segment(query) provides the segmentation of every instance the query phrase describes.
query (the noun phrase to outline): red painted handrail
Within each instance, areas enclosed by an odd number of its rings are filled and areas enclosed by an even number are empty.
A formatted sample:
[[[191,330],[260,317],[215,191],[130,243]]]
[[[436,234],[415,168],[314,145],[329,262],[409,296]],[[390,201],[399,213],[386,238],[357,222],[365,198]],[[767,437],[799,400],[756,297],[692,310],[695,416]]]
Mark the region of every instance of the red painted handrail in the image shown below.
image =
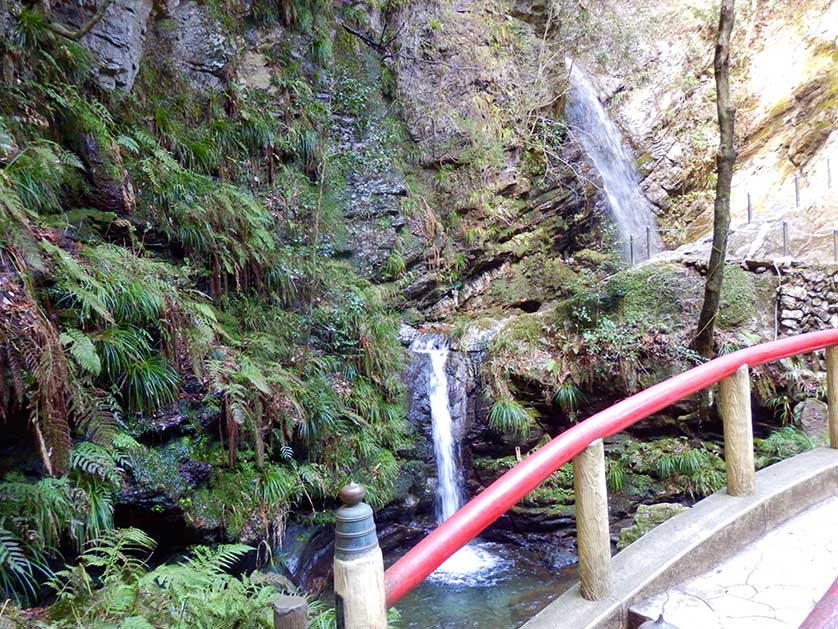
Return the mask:
[[[474,538],[562,465],[571,460],[595,440],[613,435],[658,411],[731,375],[742,365],[754,366],[838,344],[838,328],[799,335],[750,347],[717,358],[664,381],[617,403],[568,429],[518,463],[439,526],[389,568],[384,575],[388,607],[394,604],[458,550]]]

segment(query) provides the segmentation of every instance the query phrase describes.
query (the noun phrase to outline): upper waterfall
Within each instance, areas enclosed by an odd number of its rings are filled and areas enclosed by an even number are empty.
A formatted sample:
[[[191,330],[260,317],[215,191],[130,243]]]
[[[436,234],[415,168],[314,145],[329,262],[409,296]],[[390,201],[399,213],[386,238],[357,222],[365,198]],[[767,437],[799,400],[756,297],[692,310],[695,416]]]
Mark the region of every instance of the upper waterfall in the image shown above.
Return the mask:
[[[601,178],[606,199],[618,233],[619,249],[623,258],[642,259],[646,257],[647,233],[649,238],[648,246],[650,254],[654,255],[660,248],[655,217],[650,204],[639,187],[639,177],[634,159],[619,130],[600,102],[591,80],[577,63],[568,61],[570,72],[570,85],[566,109],[567,119],[575,136],[579,139]],[[631,256],[629,242],[633,239],[635,252]]]

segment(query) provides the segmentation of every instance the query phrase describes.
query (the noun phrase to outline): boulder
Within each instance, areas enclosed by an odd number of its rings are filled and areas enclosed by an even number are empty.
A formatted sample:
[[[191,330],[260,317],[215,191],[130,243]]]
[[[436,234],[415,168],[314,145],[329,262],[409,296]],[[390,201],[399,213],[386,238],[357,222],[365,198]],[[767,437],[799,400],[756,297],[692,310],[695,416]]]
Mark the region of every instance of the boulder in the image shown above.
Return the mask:
[[[826,431],[826,426],[828,414],[827,404],[825,402],[812,398],[803,401],[796,405],[794,409],[794,414],[801,429],[809,436],[814,439],[818,440],[822,439]]]

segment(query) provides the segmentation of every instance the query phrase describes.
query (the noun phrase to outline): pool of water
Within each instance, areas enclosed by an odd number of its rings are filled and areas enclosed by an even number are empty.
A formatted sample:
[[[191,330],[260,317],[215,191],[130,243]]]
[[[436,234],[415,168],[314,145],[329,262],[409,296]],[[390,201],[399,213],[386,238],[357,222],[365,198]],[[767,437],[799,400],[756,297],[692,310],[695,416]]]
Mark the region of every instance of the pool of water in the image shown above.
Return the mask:
[[[493,629],[515,628],[520,626],[572,585],[576,577],[575,565],[555,572],[543,565],[540,557],[517,546],[478,542],[462,549],[396,605],[402,616],[399,628],[438,628],[453,629],[477,627],[489,627]]]

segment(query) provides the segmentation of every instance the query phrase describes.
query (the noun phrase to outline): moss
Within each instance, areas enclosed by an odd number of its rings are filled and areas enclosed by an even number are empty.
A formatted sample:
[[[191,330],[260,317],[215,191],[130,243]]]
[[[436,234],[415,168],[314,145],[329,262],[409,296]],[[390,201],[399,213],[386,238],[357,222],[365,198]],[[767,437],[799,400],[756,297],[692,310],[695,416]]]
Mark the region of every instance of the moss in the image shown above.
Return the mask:
[[[531,299],[533,292],[533,285],[520,266],[516,266],[506,275],[494,281],[491,286],[488,295],[493,299],[509,304],[519,303]]]
[[[183,437],[160,448],[151,448],[139,450],[133,454],[132,475],[137,483],[143,488],[154,492],[158,492],[172,500],[179,500],[194,488],[179,474],[183,462],[193,457],[198,449],[198,443],[190,437]]]
[[[519,258],[529,254],[541,251],[548,243],[543,225],[532,230],[517,234],[510,239],[499,246],[499,253],[509,253]]]
[[[621,320],[628,322],[643,322],[649,327],[666,327],[680,318],[683,312],[682,299],[692,291],[699,288],[689,273],[681,267],[669,264],[648,265],[617,274],[607,283],[607,289],[620,297],[618,310]]]
[[[580,286],[580,279],[578,274],[572,269],[560,258],[552,258],[545,261],[541,268],[541,279],[544,287],[550,295],[572,295]]]
[[[722,287],[718,320],[720,327],[729,328],[742,324],[751,317],[756,298],[755,282],[752,275],[737,265],[726,265]]]
[[[617,546],[618,551],[623,549],[653,529],[669,519],[687,510],[688,508],[676,503],[660,503],[652,505],[639,505],[634,517],[634,525],[624,528],[620,531]]]
[[[618,261],[614,253],[606,252],[601,252],[590,249],[584,249],[574,254],[574,262],[583,267],[593,270],[598,270],[610,273],[615,271],[617,267]]]

